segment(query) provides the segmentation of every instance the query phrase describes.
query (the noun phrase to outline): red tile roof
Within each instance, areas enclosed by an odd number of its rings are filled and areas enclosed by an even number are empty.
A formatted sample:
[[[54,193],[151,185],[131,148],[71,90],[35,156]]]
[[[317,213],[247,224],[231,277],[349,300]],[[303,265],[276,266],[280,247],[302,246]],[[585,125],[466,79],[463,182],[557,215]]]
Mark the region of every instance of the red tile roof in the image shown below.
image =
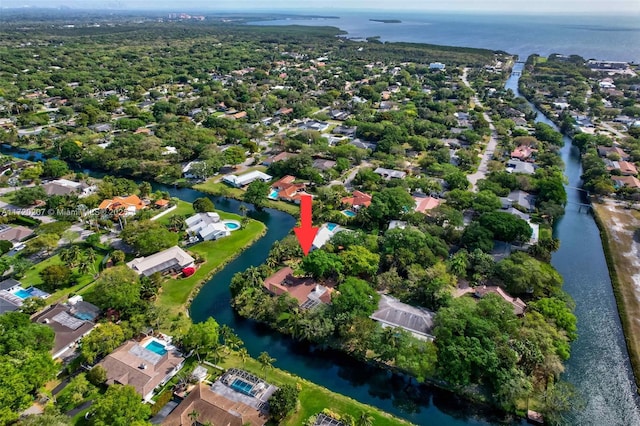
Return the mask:
[[[440,199],[429,196],[430,197],[413,197],[416,203],[415,212],[425,213],[427,211],[439,206],[441,203]]]
[[[371,203],[372,196],[368,194],[355,190],[357,191],[353,191],[352,196],[342,198],[341,203],[350,205],[354,207],[362,207],[360,206],[368,207]]]

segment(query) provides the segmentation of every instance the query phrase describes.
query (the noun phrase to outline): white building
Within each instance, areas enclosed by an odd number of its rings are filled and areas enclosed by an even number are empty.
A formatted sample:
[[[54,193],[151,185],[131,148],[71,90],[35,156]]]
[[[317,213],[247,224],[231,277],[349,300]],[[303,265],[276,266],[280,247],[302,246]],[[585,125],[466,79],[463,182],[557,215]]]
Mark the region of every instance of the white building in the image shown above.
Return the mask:
[[[237,188],[240,188],[250,184],[251,183],[258,180],[262,180],[264,182],[270,182],[273,177],[269,175],[260,171],[252,171],[239,176],[233,175],[227,175],[223,177],[223,181]]]
[[[429,69],[432,70],[444,70],[446,66],[445,65],[445,64],[438,62],[434,62],[429,64]]]
[[[188,218],[185,222],[188,227],[187,232],[190,237],[190,242],[195,242],[198,240],[206,241],[211,240],[216,240],[230,235],[230,231],[224,223],[220,219],[219,213],[211,212],[207,212],[205,213],[198,213]]]
[[[194,266],[196,260],[178,246],[175,246],[170,248],[149,256],[137,258],[127,263],[128,266],[140,275],[149,276],[156,272],[164,273],[172,271],[178,272],[185,268]]]

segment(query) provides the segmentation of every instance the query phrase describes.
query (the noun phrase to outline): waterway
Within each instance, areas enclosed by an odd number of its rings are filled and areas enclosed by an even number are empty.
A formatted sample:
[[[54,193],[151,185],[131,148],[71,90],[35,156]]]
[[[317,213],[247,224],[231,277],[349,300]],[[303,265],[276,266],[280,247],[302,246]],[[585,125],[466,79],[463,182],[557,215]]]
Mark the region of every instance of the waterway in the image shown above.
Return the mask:
[[[575,312],[578,319],[578,338],[572,345],[572,352],[563,378],[574,385],[580,393],[585,407],[571,413],[570,424],[581,425],[640,425],[640,413],[635,384],[603,250],[599,231],[591,214],[579,209],[579,204],[586,202],[584,191],[580,191],[582,171],[579,150],[572,146],[570,138],[564,137],[565,144],[561,152],[565,164],[566,186],[568,201],[565,214],[555,225],[554,234],[560,241],[560,249],[552,256],[552,264],[564,278],[564,288],[576,302]],[[518,87],[519,72],[523,69],[523,63],[517,63],[513,70],[518,76],[512,76],[505,86],[519,96]],[[548,124],[558,130],[554,123],[537,110],[538,114],[536,121]]]
[[[265,223],[268,228],[267,234],[205,284],[191,305],[190,315],[197,323],[213,316],[219,323],[231,326],[244,342],[250,354],[255,357],[264,350],[277,359],[275,365],[332,390],[379,408],[420,425],[439,425],[443,426],[496,424],[500,421],[492,413],[481,412],[453,394],[426,386],[416,386],[408,379],[353,360],[341,353],[325,350],[294,341],[250,320],[243,319],[236,315],[230,305],[229,283],[235,273],[264,262],[272,243],[286,236],[295,224],[294,217],[279,211],[268,209],[263,212],[249,212],[250,216]],[[560,250],[554,254],[552,262],[565,279],[565,288],[576,302],[579,338],[572,346],[572,354],[563,377],[575,385],[585,403],[584,407],[571,413],[570,425],[640,425],[640,414],[635,386],[598,230],[592,216],[579,211],[576,203],[583,203],[580,187],[581,167],[577,151],[567,139],[561,155],[566,165],[568,204],[563,218],[557,222],[553,233],[561,240]],[[154,189],[166,190],[173,196],[188,201],[207,195],[195,190],[155,185]],[[239,201],[210,197],[219,209],[239,214]],[[512,76],[505,85],[517,93],[518,76]],[[9,152],[4,145],[1,151],[25,158],[33,153]],[[554,125],[539,112],[537,120]],[[523,64],[516,64],[514,71],[520,71]]]

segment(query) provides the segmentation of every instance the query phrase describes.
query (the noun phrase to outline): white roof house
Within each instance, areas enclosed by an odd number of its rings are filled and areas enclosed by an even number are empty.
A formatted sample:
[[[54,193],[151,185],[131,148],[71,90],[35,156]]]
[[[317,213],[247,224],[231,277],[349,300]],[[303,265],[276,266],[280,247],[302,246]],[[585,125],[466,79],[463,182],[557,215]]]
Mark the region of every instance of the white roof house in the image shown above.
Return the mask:
[[[170,248],[149,256],[137,258],[127,263],[128,266],[140,275],[149,276],[156,272],[164,273],[173,270],[181,270],[186,267],[193,266],[195,261],[190,255],[178,246],[175,246]]]
[[[379,167],[374,170],[374,173],[381,175],[384,178],[388,180],[392,178],[404,179],[406,176],[406,172],[389,169]]]
[[[269,182],[273,177],[269,175],[260,171],[252,171],[239,176],[233,175],[227,175],[223,177],[223,181],[237,188],[243,187],[257,180],[261,180],[265,182]]]
[[[412,333],[417,338],[425,340],[433,340],[431,333],[434,325],[433,320],[435,314],[427,309],[406,304],[388,295],[382,294],[379,303],[378,308],[370,317],[380,323],[384,327],[400,327]]]
[[[313,242],[311,250],[319,249],[323,246],[338,232],[344,230],[339,225],[332,223],[326,223],[321,226],[316,235]]]
[[[187,233],[204,241],[210,240],[214,240],[225,237],[230,235],[230,231],[220,219],[219,213],[211,212],[207,212],[205,213],[198,213],[188,218],[185,222],[188,228]]]

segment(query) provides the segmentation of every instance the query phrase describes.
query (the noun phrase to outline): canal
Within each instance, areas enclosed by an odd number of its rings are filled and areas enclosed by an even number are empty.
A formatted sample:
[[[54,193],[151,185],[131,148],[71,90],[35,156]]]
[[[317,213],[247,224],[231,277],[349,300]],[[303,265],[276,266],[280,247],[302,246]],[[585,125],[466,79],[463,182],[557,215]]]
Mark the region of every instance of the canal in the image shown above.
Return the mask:
[[[571,413],[570,425],[640,425],[640,415],[635,383],[624,338],[598,228],[591,214],[579,209],[578,204],[585,203],[584,192],[580,191],[582,170],[578,148],[572,147],[570,138],[564,137],[565,144],[561,153],[565,164],[566,186],[568,201],[565,214],[555,225],[554,234],[560,241],[560,249],[552,256],[552,264],[564,278],[564,288],[576,302],[575,312],[578,319],[578,338],[572,345],[571,357],[567,363],[564,379],[573,384],[579,392],[584,403],[584,407]],[[512,76],[506,84],[506,88],[511,89],[519,96],[518,80],[524,64],[517,63],[513,70],[519,76]],[[538,115],[536,120],[558,128],[537,109]]]
[[[199,322],[211,317],[235,330],[253,357],[266,350],[276,360],[275,365],[334,391],[379,408],[420,425],[436,425],[440,426],[497,424],[500,420],[487,412],[480,412],[470,404],[450,393],[428,386],[416,385],[407,378],[358,362],[339,352],[319,349],[307,344],[296,342],[252,321],[237,317],[230,305],[229,283],[235,273],[263,263],[273,242],[284,238],[295,224],[294,217],[279,211],[268,209],[263,212],[249,212],[250,216],[265,223],[268,228],[267,234],[218,273],[203,286],[191,305],[190,314],[194,321]],[[561,153],[566,166],[568,203],[564,217],[556,223],[554,233],[561,241],[560,250],[553,255],[552,263],[564,277],[565,289],[575,299],[579,338],[572,346],[572,355],[566,366],[564,379],[574,384],[584,400],[584,407],[571,413],[570,425],[640,425],[640,416],[635,386],[599,234],[592,215],[579,211],[576,203],[583,203],[580,187],[581,166],[578,152],[567,139]],[[188,201],[207,195],[195,190],[154,185],[154,189],[166,190],[173,196]],[[210,196],[218,209],[239,214],[239,201]],[[518,76],[512,76],[505,85],[517,94]],[[2,151],[23,158],[37,153],[16,153],[3,146]],[[539,112],[537,120],[554,125]],[[514,71],[520,71],[523,64],[516,64]]]

